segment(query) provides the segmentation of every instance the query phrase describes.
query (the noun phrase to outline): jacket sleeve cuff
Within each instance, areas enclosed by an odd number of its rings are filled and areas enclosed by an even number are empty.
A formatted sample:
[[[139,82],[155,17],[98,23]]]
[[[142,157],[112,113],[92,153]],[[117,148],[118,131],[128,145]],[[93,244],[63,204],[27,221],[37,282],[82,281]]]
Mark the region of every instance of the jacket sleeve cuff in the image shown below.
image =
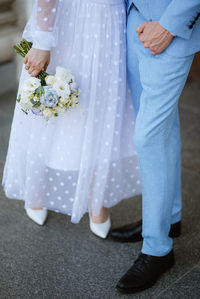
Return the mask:
[[[177,24],[175,20],[177,19],[175,18],[169,18],[169,16],[164,14],[159,21],[159,24],[173,35],[176,36],[178,36],[187,40],[188,40],[191,38],[192,32],[194,30],[189,29],[189,28],[187,25],[183,24]]]

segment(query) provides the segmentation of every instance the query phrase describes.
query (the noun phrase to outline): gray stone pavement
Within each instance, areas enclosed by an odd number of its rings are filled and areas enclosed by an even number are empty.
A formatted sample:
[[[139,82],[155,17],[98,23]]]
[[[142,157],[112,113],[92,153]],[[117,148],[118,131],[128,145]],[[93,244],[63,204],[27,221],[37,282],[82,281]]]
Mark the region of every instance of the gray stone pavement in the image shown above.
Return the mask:
[[[70,223],[70,218],[50,211],[47,223],[44,227],[39,227],[27,218],[23,209],[23,202],[6,199],[1,188],[0,193],[0,299],[52,299],[107,298],[174,298],[178,299],[187,298],[195,299],[200,298],[200,173],[200,80],[187,82],[181,101],[180,106],[182,129],[183,201],[183,224],[182,235],[173,242],[176,256],[176,266],[167,273],[149,290],[133,295],[122,296],[116,292],[115,287],[116,282],[131,265],[140,252],[141,243],[133,244],[122,244],[113,242],[109,239],[104,241],[91,234],[88,228],[88,216],[84,217],[80,224],[76,225]],[[15,100],[15,90],[0,96],[0,175],[2,175],[7,149],[10,128]],[[141,197],[125,200],[111,210],[113,226],[117,226],[137,220],[141,217]]]

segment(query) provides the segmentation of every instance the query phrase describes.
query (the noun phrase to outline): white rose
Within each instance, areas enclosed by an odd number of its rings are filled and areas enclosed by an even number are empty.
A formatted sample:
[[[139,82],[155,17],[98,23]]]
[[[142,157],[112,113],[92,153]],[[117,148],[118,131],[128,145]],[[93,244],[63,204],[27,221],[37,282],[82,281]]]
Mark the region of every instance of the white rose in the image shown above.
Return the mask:
[[[21,104],[30,102],[29,98],[23,94],[21,94],[21,98],[20,102]]]
[[[70,89],[69,85],[62,81],[57,81],[54,85],[53,83],[53,87],[59,96],[63,98],[68,98],[71,92]]]
[[[57,80],[55,76],[51,75],[48,75],[45,79],[47,85],[53,85],[56,81]]]
[[[20,94],[21,100],[19,101],[26,101],[24,102],[29,101],[30,101],[30,97],[32,97],[33,93],[31,92],[26,91],[22,91]]]
[[[32,109],[32,104],[28,98],[23,98],[20,102],[21,107],[25,109]]]
[[[72,74],[71,75],[71,71],[66,69],[59,66],[56,69],[56,73],[55,77],[59,80],[64,81],[68,83],[75,80],[74,79],[74,78]]]
[[[26,110],[31,110],[32,109],[32,105],[29,103],[25,104],[21,104],[21,107]]]
[[[22,83],[21,88],[20,87],[22,94],[23,92],[28,93],[33,93],[40,85],[41,87],[41,81],[37,78],[33,77],[29,77],[25,79]]]

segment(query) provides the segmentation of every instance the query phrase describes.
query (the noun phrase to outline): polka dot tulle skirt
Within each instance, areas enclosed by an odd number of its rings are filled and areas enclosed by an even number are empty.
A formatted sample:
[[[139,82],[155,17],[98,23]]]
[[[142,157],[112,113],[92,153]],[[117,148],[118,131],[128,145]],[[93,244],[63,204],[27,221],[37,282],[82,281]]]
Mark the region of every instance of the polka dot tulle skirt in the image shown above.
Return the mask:
[[[58,36],[56,45],[51,51],[51,62],[48,68],[48,73],[55,73],[56,66],[60,65],[71,70],[81,91],[79,106],[56,118],[51,119],[47,124],[42,117],[31,114],[24,114],[18,104],[16,104],[3,180],[4,189],[8,198],[25,200],[25,207],[34,208],[43,208],[70,215],[72,222],[77,223],[89,209],[97,216],[102,206],[111,207],[117,204],[121,200],[141,193],[141,183],[137,157],[133,142],[134,136],[135,115],[130,94],[127,87],[126,78],[126,13],[123,0],[77,0],[71,1],[65,0],[59,15]],[[23,69],[20,83],[29,74]]]

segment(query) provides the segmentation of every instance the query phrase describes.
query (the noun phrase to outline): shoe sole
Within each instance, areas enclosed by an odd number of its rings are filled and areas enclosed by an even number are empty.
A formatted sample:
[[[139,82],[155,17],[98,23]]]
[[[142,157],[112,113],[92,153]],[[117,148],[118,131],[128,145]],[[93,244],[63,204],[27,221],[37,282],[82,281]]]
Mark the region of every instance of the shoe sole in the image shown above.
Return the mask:
[[[114,237],[111,236],[110,238],[115,242],[128,243],[135,243],[143,241],[143,238],[135,238],[133,241],[132,239],[128,239],[126,240]]]
[[[115,237],[110,236],[111,239],[116,242],[127,243],[135,243],[143,241],[143,238],[137,237],[139,238],[129,239],[122,239]],[[174,239],[180,237],[181,233],[179,232],[175,232],[177,233],[173,233],[169,234],[169,238],[170,237]]]
[[[150,282],[144,286],[139,288],[133,288],[126,290],[120,289],[118,286],[117,288],[118,292],[120,292],[122,294],[131,294],[138,293],[150,288],[156,283],[159,278],[155,280]]]
[[[118,286],[116,287],[118,291],[122,294],[131,294],[140,292],[145,291],[145,290],[150,288],[159,280],[162,275],[168,271],[174,266],[174,261],[173,264],[169,267],[160,273],[157,277],[158,278],[156,278],[149,282],[145,285],[141,287],[136,288],[124,289],[119,288]]]

